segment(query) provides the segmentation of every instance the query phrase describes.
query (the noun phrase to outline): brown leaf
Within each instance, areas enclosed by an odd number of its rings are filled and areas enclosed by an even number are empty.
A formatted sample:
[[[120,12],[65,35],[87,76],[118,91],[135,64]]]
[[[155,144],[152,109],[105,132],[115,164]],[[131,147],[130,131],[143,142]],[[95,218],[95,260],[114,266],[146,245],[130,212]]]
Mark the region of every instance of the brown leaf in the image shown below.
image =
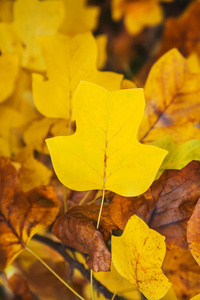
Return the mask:
[[[10,277],[8,283],[10,288],[15,296],[14,300],[15,299],[26,300],[34,300],[36,299],[30,290],[28,285],[26,281],[23,277],[18,274],[14,274],[11,278]]]
[[[188,300],[200,293],[200,268],[193,258],[189,251],[167,251],[163,266],[164,273],[169,279],[172,282],[173,288],[179,300]]]
[[[180,170],[166,170],[159,179],[154,182],[150,188],[152,195],[149,199],[145,194],[141,196],[128,198],[117,195],[113,198],[110,209],[112,221],[123,230],[124,229],[130,215],[136,214],[148,224],[150,228],[154,229],[166,237],[167,246],[171,249],[187,249],[186,232],[187,222],[191,216],[200,194],[200,161],[192,161],[187,166]]]
[[[102,212],[99,230],[96,229],[96,227],[100,206],[98,205],[86,205],[82,206],[77,206],[69,209],[67,213],[59,218],[55,223],[53,227],[53,233],[65,244],[76,249],[81,252],[89,255],[87,262],[90,268],[96,272],[101,271],[110,271],[110,263],[111,255],[107,247],[106,242],[110,237],[112,233],[112,229],[118,230],[118,228],[112,221],[109,214],[109,207],[105,205]]]
[[[198,1],[194,1],[187,9],[179,18],[168,18],[165,25],[165,29],[164,33],[163,40],[160,51],[160,55],[164,54],[167,51],[175,47],[179,49],[179,50],[184,56],[188,56],[199,44],[200,37],[200,33],[199,29],[200,25],[200,20],[199,16],[200,12],[200,4]]]
[[[192,255],[198,264],[200,265],[200,199],[199,199],[196,205],[193,213],[188,223],[187,233],[187,237],[188,245]]]
[[[5,158],[1,158],[0,161],[0,232],[0,250],[1,254],[0,261],[0,270],[2,270],[12,262],[22,249],[23,250],[30,239],[36,232],[49,226],[54,220],[58,212],[59,204],[57,197],[53,188],[49,186],[45,187],[43,186],[37,187],[25,193],[21,189],[16,170],[11,164],[9,159]]]
[[[28,281],[30,287],[32,291],[42,299],[48,299],[55,300],[60,299],[65,300],[74,299],[74,295],[71,291],[67,290],[65,286],[58,280],[55,277],[52,273],[37,260],[32,261],[31,257],[27,256],[27,252],[24,252],[15,260],[15,266],[17,261],[17,268],[20,269],[23,274]],[[58,261],[57,256],[55,261],[56,252],[51,253],[51,258],[49,255],[47,258],[47,251],[50,249],[43,249],[42,247],[42,252],[46,251],[42,254],[42,258],[48,266],[49,266],[65,281],[71,280],[70,276],[71,274],[71,269],[67,262],[62,261]],[[41,256],[41,247],[37,249],[40,251],[40,258]]]

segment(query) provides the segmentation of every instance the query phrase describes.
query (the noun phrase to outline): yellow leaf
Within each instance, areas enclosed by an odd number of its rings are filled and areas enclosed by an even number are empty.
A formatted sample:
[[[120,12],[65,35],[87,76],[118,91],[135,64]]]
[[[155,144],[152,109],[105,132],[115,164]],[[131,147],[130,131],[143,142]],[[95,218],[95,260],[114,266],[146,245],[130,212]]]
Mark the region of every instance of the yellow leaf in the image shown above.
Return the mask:
[[[144,107],[144,98],[142,89],[132,89],[115,91],[111,92],[101,87],[91,83],[82,81],[79,86],[74,96],[77,130],[74,135],[66,137],[57,137],[47,140],[47,144],[49,148],[54,168],[60,181],[68,187],[74,190],[85,190],[102,189],[104,188],[125,196],[136,196],[146,191],[152,182],[157,172],[159,167],[167,152],[154,146],[140,144],[137,139],[137,132],[143,115]]]
[[[36,106],[42,114],[48,117],[69,119],[71,116],[74,120],[72,98],[80,80],[84,80],[93,82],[111,90],[119,89],[122,79],[122,75],[117,74],[110,72],[101,72],[96,69],[97,61],[97,47],[95,39],[90,32],[88,32],[83,34],[77,35],[73,38],[68,36],[54,37],[41,37],[40,42],[47,68],[47,75],[48,79],[44,80],[42,76],[37,74],[33,74],[33,95]]]
[[[149,228],[145,222],[135,215],[133,215],[129,220],[121,237],[116,237],[112,236],[112,259],[115,266],[119,273],[135,285],[137,285],[139,290],[150,300],[156,300],[163,297],[171,286],[171,284],[162,271],[161,267],[166,252],[166,248],[164,240],[165,238],[157,232]]]
[[[14,1],[14,19],[12,24],[0,23],[0,37],[1,35],[0,42],[1,49],[3,46],[3,53],[20,51],[22,55],[22,60],[21,64],[23,67],[31,69],[44,70],[45,66],[42,58],[37,39],[37,35],[53,35],[57,33],[57,30],[60,25],[63,18],[63,6],[62,2],[58,0],[56,1],[20,0]],[[22,47],[18,46],[20,42],[24,46]],[[15,44],[17,39],[17,45]]]
[[[0,102],[2,102],[8,98],[12,93],[15,87],[15,85],[19,69],[19,60],[17,56],[16,55],[12,55],[9,54],[5,55],[1,55],[0,58]]]
[[[65,18],[61,26],[60,31],[61,32],[68,35],[74,35],[80,33],[82,33],[88,30],[92,30],[95,29],[98,23],[98,18],[100,11],[100,9],[96,6],[87,6],[86,4],[87,0],[78,0],[74,1],[70,0],[64,0],[65,10]]]
[[[145,115],[140,130],[140,141],[147,143],[154,141],[166,134],[170,134],[176,143],[182,143],[192,139],[200,138],[200,130],[195,127],[195,123],[199,122],[200,116],[200,104],[199,100],[200,94],[200,74],[191,74],[188,67],[186,59],[179,53],[177,49],[172,49],[164,55],[155,63],[150,72],[145,87],[145,95],[147,106],[146,105]]]

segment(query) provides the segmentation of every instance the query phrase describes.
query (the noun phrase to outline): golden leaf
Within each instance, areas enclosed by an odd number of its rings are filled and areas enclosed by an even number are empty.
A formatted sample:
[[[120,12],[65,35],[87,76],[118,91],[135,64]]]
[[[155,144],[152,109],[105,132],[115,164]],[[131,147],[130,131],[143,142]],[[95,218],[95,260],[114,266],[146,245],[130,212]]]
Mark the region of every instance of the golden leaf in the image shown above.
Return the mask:
[[[199,100],[200,94],[200,74],[194,74],[190,73],[186,60],[176,49],[172,49],[164,55],[155,63],[150,72],[145,87],[145,96],[147,104],[143,121],[140,130],[140,141],[147,143],[154,141],[166,134],[170,134],[176,143],[182,143],[192,139],[200,137],[200,130],[194,126],[200,120],[200,104]]]
[[[129,220],[121,237],[116,237],[112,236],[112,259],[115,267],[121,275],[127,279],[135,285],[137,285],[139,290],[150,300],[156,300],[162,298],[167,292],[171,285],[169,281],[162,272],[161,266],[166,252],[166,248],[164,240],[165,238],[157,232],[149,228],[147,224],[134,214]]]

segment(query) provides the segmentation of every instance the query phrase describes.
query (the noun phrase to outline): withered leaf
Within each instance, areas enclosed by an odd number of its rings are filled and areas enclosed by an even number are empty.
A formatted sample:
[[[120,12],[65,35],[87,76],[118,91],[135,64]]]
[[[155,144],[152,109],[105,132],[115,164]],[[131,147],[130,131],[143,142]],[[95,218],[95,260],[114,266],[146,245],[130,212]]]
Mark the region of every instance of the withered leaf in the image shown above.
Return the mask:
[[[68,210],[66,214],[60,217],[55,223],[53,227],[53,233],[65,244],[76,249],[81,252],[89,255],[87,262],[90,268],[96,272],[101,271],[110,271],[110,265],[111,255],[106,244],[112,233],[112,229],[118,230],[118,228],[112,221],[109,214],[109,206],[104,205],[101,217],[99,230],[96,229],[100,206],[98,205],[85,205],[81,206],[76,206]]]
[[[10,160],[6,158],[1,158],[0,161],[0,235],[0,251],[1,255],[0,260],[0,270],[2,270],[10,264],[15,258],[26,246],[31,237],[38,231],[47,227],[53,222],[58,212],[59,206],[59,202],[53,188],[49,186],[44,187],[44,186],[37,187],[25,193],[21,189],[16,170],[11,164]]]
[[[10,288],[15,296],[14,300],[15,299],[26,300],[34,300],[36,299],[30,290],[26,280],[20,275],[19,274],[15,274],[10,278],[9,279],[8,283]]]
[[[199,1],[193,1],[189,6],[185,12],[178,18],[172,17],[167,19],[165,25],[165,30],[163,35],[163,39],[159,55],[163,54],[167,51],[175,47],[178,48],[181,53],[185,56],[187,56],[199,46],[200,33],[199,29],[200,23],[199,12],[200,14],[200,5]]]
[[[200,199],[199,199],[196,205],[193,213],[188,223],[187,232],[187,239],[189,247],[190,250],[192,255],[198,264],[200,265]]]
[[[152,196],[147,194],[137,197],[130,197],[128,198],[117,195],[113,198],[110,209],[111,213],[111,217],[115,224],[123,230],[130,216],[136,214],[148,224],[150,228],[154,229],[166,237],[167,246],[172,249],[187,249],[186,232],[187,222],[191,216],[198,199],[200,196],[200,161],[192,161],[187,166],[180,170],[166,170],[159,179],[154,182],[150,188]]]
[[[200,293],[200,268],[194,259],[189,251],[167,251],[163,266],[164,272],[171,282],[176,295],[178,300],[188,300]]]

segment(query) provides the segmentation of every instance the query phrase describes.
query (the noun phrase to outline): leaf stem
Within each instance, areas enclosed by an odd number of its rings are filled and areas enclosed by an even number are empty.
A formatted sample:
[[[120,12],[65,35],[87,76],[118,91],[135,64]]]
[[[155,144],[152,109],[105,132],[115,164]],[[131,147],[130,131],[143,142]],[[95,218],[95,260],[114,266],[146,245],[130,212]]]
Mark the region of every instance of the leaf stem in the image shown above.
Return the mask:
[[[99,229],[101,215],[103,207],[105,196],[105,184],[103,187],[103,192],[102,197],[101,204],[99,212],[97,224],[96,228]]]
[[[92,300],[95,300],[94,295],[93,281],[93,271],[94,270],[90,269],[90,280],[91,290],[91,294]]]
[[[26,247],[25,249],[28,251],[37,259],[58,279],[59,280],[71,291],[80,299],[82,300],[86,300],[80,295],[71,287],[56,273],[55,273],[53,269],[51,269],[51,267],[44,262],[37,254],[30,249],[31,248]]]

